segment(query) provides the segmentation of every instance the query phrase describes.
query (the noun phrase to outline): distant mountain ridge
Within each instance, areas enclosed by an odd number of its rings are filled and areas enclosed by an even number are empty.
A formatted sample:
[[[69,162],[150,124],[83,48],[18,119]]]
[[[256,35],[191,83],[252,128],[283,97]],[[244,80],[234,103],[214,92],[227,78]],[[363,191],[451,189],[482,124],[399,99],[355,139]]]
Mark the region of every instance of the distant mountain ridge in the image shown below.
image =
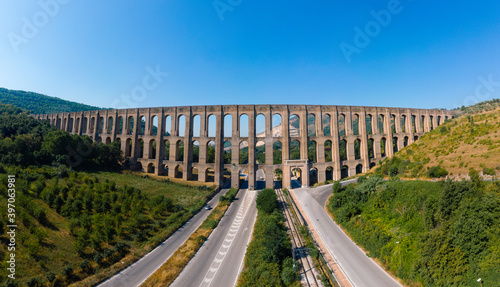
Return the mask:
[[[9,104],[29,111],[29,113],[36,114],[41,114],[63,112],[90,111],[88,110],[101,110],[106,108],[102,108],[88,105],[65,100],[56,97],[52,97],[37,93],[18,90],[11,90],[3,88],[0,88],[0,103]]]

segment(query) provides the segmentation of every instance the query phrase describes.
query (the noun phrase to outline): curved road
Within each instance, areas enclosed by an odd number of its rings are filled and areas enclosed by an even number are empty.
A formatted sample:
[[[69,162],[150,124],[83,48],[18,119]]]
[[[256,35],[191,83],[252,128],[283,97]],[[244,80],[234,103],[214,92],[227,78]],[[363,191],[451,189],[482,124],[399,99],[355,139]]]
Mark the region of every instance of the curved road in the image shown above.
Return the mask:
[[[217,287],[230,286],[235,286],[240,272],[243,266],[243,262],[247,246],[250,241],[257,213],[256,206],[256,191],[248,190],[240,190],[235,200],[231,205],[217,227],[212,233],[207,240],[172,284],[171,286],[177,286],[181,287],[190,286],[202,286],[206,287],[211,286]]]
[[[140,285],[160,267],[166,261],[170,258],[173,254],[189,237],[201,224],[206,219],[213,209],[207,210],[204,207],[180,228],[169,237],[169,238],[136,262],[97,286],[108,287],[112,287],[116,286],[125,287],[135,287]],[[209,201],[209,206],[214,207],[218,202],[220,196],[226,193],[229,189],[224,189],[219,192]]]
[[[332,256],[336,259],[353,286],[360,287],[383,287],[402,286],[396,281],[371,259],[348,237],[344,233],[326,212],[325,205],[332,192],[332,184],[313,188],[291,189],[305,213],[318,233]],[[350,182],[345,182],[344,185]]]

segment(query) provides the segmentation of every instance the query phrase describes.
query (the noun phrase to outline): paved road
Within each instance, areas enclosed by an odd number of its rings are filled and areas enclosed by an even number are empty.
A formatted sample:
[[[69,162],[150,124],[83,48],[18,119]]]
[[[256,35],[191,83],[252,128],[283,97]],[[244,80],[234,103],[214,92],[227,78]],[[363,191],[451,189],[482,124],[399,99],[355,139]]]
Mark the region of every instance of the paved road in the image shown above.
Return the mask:
[[[107,280],[99,285],[97,286],[108,287],[112,287],[116,286],[125,287],[135,287],[140,285],[160,267],[177,250],[202,223],[211,212],[213,209],[207,210],[203,208],[194,216],[166,240],[153,250],[142,258],[133,264]],[[209,205],[213,207],[217,205],[220,196],[226,193],[229,189],[223,189],[209,201]]]
[[[186,286],[212,286],[216,287],[231,286],[235,285],[239,274],[243,266],[243,261],[247,246],[250,240],[257,213],[255,200],[256,196],[256,191],[246,190],[240,190],[235,201],[231,205],[217,227],[212,233],[204,244],[171,286],[185,287]]]
[[[315,188],[301,188],[292,190],[300,204],[329,251],[336,259],[346,275],[353,285],[357,287],[381,287],[402,286],[391,277],[379,266],[372,260],[353,242],[349,239],[327,213],[325,209],[326,202],[332,191],[332,184]]]

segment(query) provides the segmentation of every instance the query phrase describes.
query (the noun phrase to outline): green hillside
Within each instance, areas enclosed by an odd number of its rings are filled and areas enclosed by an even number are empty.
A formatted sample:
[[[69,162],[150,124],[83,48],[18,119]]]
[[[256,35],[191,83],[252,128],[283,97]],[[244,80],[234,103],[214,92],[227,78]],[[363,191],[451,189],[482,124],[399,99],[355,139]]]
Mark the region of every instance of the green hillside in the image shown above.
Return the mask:
[[[0,103],[13,105],[26,110],[33,114],[40,114],[60,112],[71,112],[80,111],[99,110],[104,108],[102,108],[83,104],[64,100],[62,99],[32,92],[13,90],[9,90],[4,88],[0,88]]]
[[[500,100],[492,100],[461,109],[465,113],[457,118],[445,121],[442,125],[431,132],[426,134],[413,144],[400,151],[391,159],[387,159],[375,172],[381,175],[399,176],[412,178],[419,177],[441,177],[445,175],[462,178],[467,176],[471,167],[484,175],[495,176],[500,170]]]

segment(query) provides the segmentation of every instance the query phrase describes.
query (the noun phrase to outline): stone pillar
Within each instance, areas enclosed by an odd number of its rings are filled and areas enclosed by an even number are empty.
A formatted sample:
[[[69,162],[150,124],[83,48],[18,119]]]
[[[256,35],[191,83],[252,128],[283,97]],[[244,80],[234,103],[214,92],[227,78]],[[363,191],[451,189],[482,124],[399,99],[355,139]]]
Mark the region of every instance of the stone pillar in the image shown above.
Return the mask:
[[[256,168],[255,159],[256,143],[255,120],[255,106],[252,106],[252,111],[247,113],[249,119],[248,136],[248,181],[249,187],[253,185],[256,189]]]
[[[385,149],[387,158],[388,157],[392,157],[393,155],[393,135],[391,125],[391,120],[392,116],[390,110],[387,110],[385,114],[384,125],[385,134],[387,135]]]
[[[281,113],[282,121],[282,156],[283,176],[282,181],[283,187],[287,188],[291,188],[291,178],[290,167],[285,165],[286,160],[290,159],[290,146],[289,123],[289,114],[288,105],[285,105]]]
[[[240,169],[238,168],[239,164],[240,145],[239,130],[239,112],[237,107],[236,112],[231,112],[232,120],[232,133],[231,142],[232,148],[231,153],[232,151],[232,156],[231,165],[232,163],[231,172],[231,186],[235,188],[239,188],[239,175]]]
[[[370,164],[368,150],[368,138],[366,124],[366,114],[364,108],[363,109],[359,115],[359,124],[358,122],[359,129],[360,139],[361,137],[360,154],[361,158],[363,161],[363,167],[362,172],[367,172],[369,169]]]
[[[163,140],[164,142],[164,132],[163,134],[164,126],[164,112],[162,107],[161,113],[157,115],[158,119],[158,123],[156,139],[156,146],[157,144],[155,162],[156,167],[155,171],[155,175],[159,175],[161,170],[162,173],[163,171],[162,167],[163,163],[163,155],[165,154],[164,145]]]
[[[272,119],[273,113],[271,106],[269,106],[269,110],[265,112],[264,117],[265,115],[265,139],[264,137],[266,154],[265,157],[265,164],[272,167],[270,173],[266,173],[266,188],[274,189],[274,180],[273,151],[273,147],[274,141],[272,131]],[[282,145],[282,151],[283,149],[283,143]],[[283,119],[282,124],[283,126]]]
[[[191,179],[192,175],[192,169],[191,171],[192,165],[193,152],[192,141],[193,130],[192,125],[192,113],[191,108],[190,106],[189,111],[186,111],[185,117],[186,119],[185,124],[184,147],[184,158],[183,162],[184,162],[183,166],[185,167],[185,171],[183,174],[183,179],[186,180]]]
[[[331,114],[330,121],[331,119],[330,128],[331,126],[332,148],[332,152],[333,174],[333,180],[340,180],[341,178],[340,152],[339,149],[339,135],[338,120],[338,116],[337,107],[333,107]]]
[[[216,136],[215,143],[215,159],[214,176],[214,180],[217,186],[221,186],[223,183],[223,179],[222,172],[224,168],[223,153],[223,146],[224,142],[223,135],[223,119],[224,113],[221,106],[219,111],[215,112],[214,115],[216,115],[216,129],[215,138]]]

